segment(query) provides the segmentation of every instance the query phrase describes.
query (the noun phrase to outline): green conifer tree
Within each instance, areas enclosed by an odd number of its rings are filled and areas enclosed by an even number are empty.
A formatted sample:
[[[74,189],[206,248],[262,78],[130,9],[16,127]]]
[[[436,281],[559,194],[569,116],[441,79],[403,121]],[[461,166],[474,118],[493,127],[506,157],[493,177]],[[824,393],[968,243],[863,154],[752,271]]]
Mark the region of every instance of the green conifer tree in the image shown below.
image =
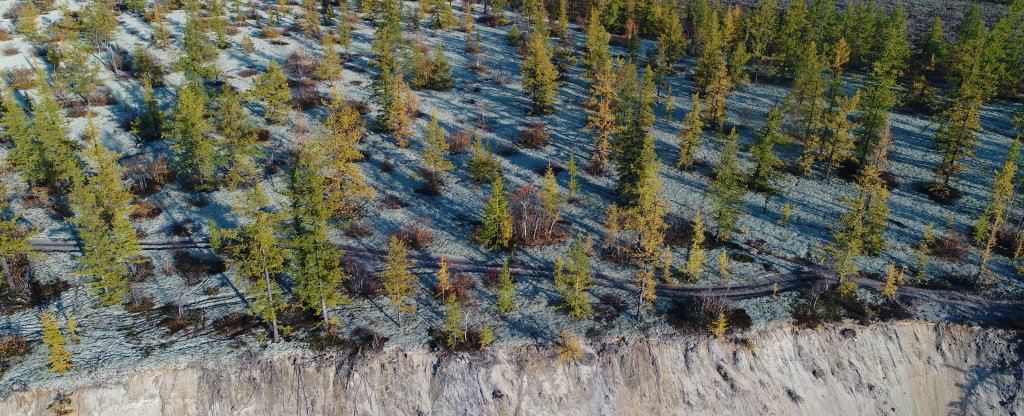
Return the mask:
[[[272,59],[268,65],[265,73],[260,74],[255,77],[252,86],[248,92],[250,98],[259,102],[264,107],[266,120],[273,124],[283,124],[288,120],[289,102],[292,98],[290,89],[287,83],[287,78],[277,61]]]
[[[547,45],[546,29],[542,21],[538,20],[527,38],[523,61],[520,67],[522,75],[524,92],[530,97],[532,104],[529,114],[536,115],[542,115],[553,114],[555,110],[555,100],[559,86],[557,79],[558,73],[551,60],[550,52]]]
[[[412,299],[415,293],[415,277],[409,270],[411,263],[406,245],[397,236],[392,236],[389,243],[389,250],[385,261],[384,270],[380,273],[385,293],[388,297],[391,304],[396,310],[399,326],[403,325],[404,315],[415,313],[415,307]]]
[[[211,135],[214,128],[207,118],[208,112],[206,106],[207,98],[200,85],[194,82],[188,82],[179,89],[177,100],[172,110],[172,118],[168,129],[163,136],[171,142],[172,160],[180,174],[184,174],[197,189],[209,189],[213,187],[216,169],[216,144]]]
[[[131,202],[134,197],[123,182],[123,170],[118,163],[118,155],[105,148],[99,141],[98,130],[90,118],[86,134],[90,142],[85,158],[94,165],[94,173],[76,184],[71,193],[72,206],[75,213],[74,223],[77,227],[77,233],[83,244],[82,267],[79,273],[94,279],[92,286],[99,295],[100,303],[107,307],[121,302],[129,292],[128,274],[130,265],[141,251],[134,228],[128,216]]]
[[[695,93],[691,99],[692,107],[683,120],[683,124],[676,138],[679,143],[679,154],[676,165],[679,169],[689,169],[693,164],[695,160],[695,155],[701,146],[701,140],[703,133],[704,122],[702,116],[704,108],[699,94]]]
[[[47,348],[48,357],[46,363],[50,371],[62,376],[74,367],[71,354],[67,349],[67,340],[61,330],[57,321],[52,314],[44,311],[40,313],[40,323],[42,335],[42,342]]]
[[[724,241],[730,238],[740,217],[745,211],[745,205],[744,198],[746,191],[744,180],[738,160],[738,135],[734,128],[726,139],[725,146],[720,153],[719,162],[715,169],[715,178],[708,191],[713,203],[715,220],[717,225],[719,238]]]
[[[516,311],[515,296],[515,285],[509,267],[508,258],[503,260],[502,269],[498,276],[498,282],[496,290],[496,295],[495,306],[497,310],[501,315],[506,316]]]
[[[279,232],[280,224],[284,219],[282,213],[270,211],[270,202],[262,187],[258,185],[245,193],[232,211],[242,219],[240,226],[232,229],[220,229],[215,222],[211,223],[210,232],[211,247],[215,250],[222,251],[229,257],[229,265],[234,268],[238,279],[237,284],[243,287],[243,293],[249,300],[249,310],[271,327],[272,341],[277,342],[280,337],[278,318],[284,299],[284,292],[276,277],[284,272],[286,267],[287,250],[279,244]]]
[[[491,196],[485,202],[481,218],[481,225],[477,232],[477,236],[487,249],[494,250],[504,249],[510,247],[512,236],[512,217],[510,212],[508,199],[504,187],[504,181],[500,175],[493,179]]]

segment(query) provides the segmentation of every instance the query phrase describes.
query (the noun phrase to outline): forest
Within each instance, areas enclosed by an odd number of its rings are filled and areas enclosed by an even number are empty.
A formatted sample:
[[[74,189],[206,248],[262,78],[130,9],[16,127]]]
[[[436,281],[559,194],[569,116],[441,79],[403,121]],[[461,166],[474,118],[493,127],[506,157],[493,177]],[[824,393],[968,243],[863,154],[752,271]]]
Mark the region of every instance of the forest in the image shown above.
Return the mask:
[[[748,330],[782,320],[813,329],[832,322],[922,319],[1020,328],[1024,290],[1024,174],[1019,168],[1024,127],[1024,0],[930,9],[914,1],[504,0],[276,0],[86,0],[9,0],[2,3],[0,76],[0,377],[8,383],[170,360],[276,348],[367,351],[393,346],[473,353],[500,343],[549,345],[560,363],[580,359],[587,340],[633,333],[710,337],[725,342],[748,342]]]

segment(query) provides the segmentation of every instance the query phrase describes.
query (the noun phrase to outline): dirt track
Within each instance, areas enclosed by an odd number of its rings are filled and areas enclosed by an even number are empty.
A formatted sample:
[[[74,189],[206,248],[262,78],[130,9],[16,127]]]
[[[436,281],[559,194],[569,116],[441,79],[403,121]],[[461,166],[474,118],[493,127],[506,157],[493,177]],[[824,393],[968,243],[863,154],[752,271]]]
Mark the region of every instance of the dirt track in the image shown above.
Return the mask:
[[[948,290],[940,290],[909,286],[901,286],[898,292],[899,297],[918,317],[962,323],[1001,326],[1009,324],[1016,326],[1024,320],[1024,302],[995,300],[974,294]],[[709,296],[738,300],[758,298],[799,290],[825,278],[824,270],[805,269],[792,272],[778,273],[756,280],[724,285],[708,286],[659,285],[656,292],[659,299],[682,299],[699,296]],[[162,241],[140,241],[143,251],[165,251],[199,249],[211,249],[208,241],[188,240],[166,240]],[[34,250],[44,253],[72,253],[81,252],[80,242],[73,240],[32,240],[31,244]],[[502,266],[449,258],[448,263],[460,272],[484,274],[499,271]],[[632,280],[603,273],[595,273],[595,285],[626,290],[636,290]],[[518,277],[545,278],[550,275],[550,270],[521,263],[513,260],[509,269]],[[380,264],[387,254],[387,250],[378,250],[349,246],[341,246],[348,254]],[[414,261],[413,268],[433,270],[440,259],[435,256],[413,252],[408,255]],[[854,278],[860,286],[873,290],[878,290],[882,282],[864,278]]]

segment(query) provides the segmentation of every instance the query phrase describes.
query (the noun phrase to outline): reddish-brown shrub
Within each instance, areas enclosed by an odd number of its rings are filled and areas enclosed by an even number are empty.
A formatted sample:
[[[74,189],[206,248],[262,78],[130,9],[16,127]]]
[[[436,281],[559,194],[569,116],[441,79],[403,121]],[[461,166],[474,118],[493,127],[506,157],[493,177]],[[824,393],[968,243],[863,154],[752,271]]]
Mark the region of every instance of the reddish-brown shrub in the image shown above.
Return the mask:
[[[537,148],[544,147],[550,144],[550,133],[546,131],[546,123],[539,121],[535,121],[527,124],[519,131],[519,145],[526,148]]]
[[[382,198],[381,202],[384,207],[390,209],[400,209],[406,207],[408,204],[398,196],[393,194],[385,194]]]
[[[402,228],[396,236],[400,240],[408,247],[415,250],[423,250],[429,247],[434,242],[435,238],[434,232],[428,229],[429,219],[423,217],[423,219],[407,224]]]
[[[952,263],[961,263],[967,254],[967,243],[964,234],[956,230],[952,230],[947,235],[935,239],[928,249],[932,255],[944,261]]]
[[[15,89],[19,90],[32,89],[35,85],[35,72],[29,68],[16,68],[9,71],[8,75],[10,82],[10,86]]]
[[[461,130],[451,134],[448,138],[449,152],[452,154],[462,154],[468,152],[471,147],[473,134],[469,131]]]
[[[152,219],[161,215],[163,211],[154,201],[142,200],[135,204],[130,215],[131,218],[135,220],[144,219]]]

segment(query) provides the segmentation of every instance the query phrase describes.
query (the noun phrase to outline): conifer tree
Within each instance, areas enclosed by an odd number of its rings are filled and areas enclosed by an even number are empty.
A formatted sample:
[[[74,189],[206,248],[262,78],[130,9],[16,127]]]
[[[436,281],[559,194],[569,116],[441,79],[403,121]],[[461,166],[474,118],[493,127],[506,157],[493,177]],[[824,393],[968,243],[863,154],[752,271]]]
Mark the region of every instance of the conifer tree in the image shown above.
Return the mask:
[[[389,243],[389,250],[385,262],[384,268],[380,276],[382,280],[385,293],[388,297],[391,304],[396,310],[399,326],[403,326],[403,318],[405,314],[411,314],[415,312],[415,307],[412,302],[415,291],[415,277],[409,270],[411,263],[406,245],[397,236],[392,236]]]
[[[356,163],[364,158],[363,154],[356,147],[365,134],[365,124],[356,108],[346,101],[337,89],[333,89],[327,109],[327,117],[322,121],[327,133],[315,136],[313,146],[319,149],[315,154],[323,158],[318,164],[321,168],[321,172],[327,181],[327,188],[331,203],[332,218],[351,218],[356,214],[358,205],[363,201],[374,198],[374,191],[366,183],[365,177],[361,169]]]
[[[207,98],[200,85],[194,82],[188,82],[179,89],[177,100],[172,110],[172,117],[168,130],[164,133],[164,137],[172,142],[170,146],[173,156],[172,160],[180,173],[185,174],[198,189],[210,189],[213,185],[216,167],[216,145],[211,135],[213,127],[207,118],[208,112],[206,106]]]
[[[550,219],[550,223],[547,226],[547,234],[550,236],[553,231],[556,224],[560,217],[561,212],[562,198],[558,191],[557,182],[551,164],[549,164],[543,176],[540,197],[542,206],[546,217]]]
[[[727,101],[726,97],[733,87],[728,68],[724,57],[722,57],[715,68],[710,81],[706,89],[706,103],[704,109],[707,121],[715,123],[719,131],[723,130],[728,117],[727,106]]]
[[[436,295],[441,298],[447,299],[449,295],[454,294],[454,287],[451,278],[451,274],[449,268],[449,263],[446,256],[442,255],[438,262],[438,269],[435,273],[437,278]]]
[[[13,277],[12,274],[11,264],[15,259],[28,257],[34,253],[31,245],[28,240],[36,233],[29,230],[19,222],[20,214],[15,212],[11,217],[0,221],[0,273],[0,287],[2,287],[4,279],[9,279]],[[0,212],[6,211],[9,206],[9,198],[4,185],[0,185]]]
[[[443,30],[448,30],[454,27],[458,23],[451,6],[449,3],[443,0],[431,0],[431,23],[433,28]]]
[[[31,165],[32,170],[27,179],[53,186],[58,189],[64,189],[80,177],[82,168],[79,161],[75,156],[78,145],[68,137],[67,123],[62,114],[62,108],[56,100],[43,72],[39,69],[36,76],[37,100],[33,101],[33,114],[30,132],[34,139],[32,145],[24,149],[33,154],[26,159],[32,160]]]
[[[587,124],[584,130],[593,135],[594,148],[589,158],[588,169],[591,173],[600,174],[608,171],[612,149],[611,140],[620,130],[614,110],[617,99],[617,93],[615,87],[615,75],[612,69],[610,60],[603,60],[598,66],[590,67],[589,71],[593,73],[593,81],[590,86],[590,96],[584,103],[584,109],[588,113]]]
[[[347,300],[339,291],[341,284],[349,278],[340,264],[345,252],[332,244],[328,235],[331,213],[331,202],[326,191],[327,184],[317,163],[322,157],[306,152],[300,152],[291,171],[288,194],[294,235],[291,241],[293,261],[292,265],[293,271],[292,276],[296,283],[293,290],[297,298],[307,307],[318,311],[322,318],[324,331],[328,333],[333,333],[333,325],[327,309]]]
[[[155,98],[152,85],[147,79],[143,79],[143,103],[144,107],[140,115],[132,122],[131,129],[143,142],[150,142],[160,139],[164,125],[164,113],[159,109],[159,104]]]
[[[578,168],[575,159],[574,154],[570,153],[566,168],[569,176],[567,187],[569,190],[568,200],[573,201],[578,197],[580,190],[580,184],[578,178]]]
[[[840,38],[835,48],[835,52],[830,64],[831,70],[831,79],[828,89],[825,108],[822,113],[821,124],[822,131],[813,146],[805,146],[805,151],[800,160],[802,170],[808,171],[816,160],[823,160],[826,165],[825,177],[848,160],[856,160],[866,163],[868,156],[877,151],[884,132],[866,131],[867,127],[861,129],[856,132],[861,141],[859,144],[865,144],[867,139],[872,143],[861,148],[869,153],[855,154],[855,149],[859,146],[852,137],[856,125],[851,121],[849,116],[858,106],[862,102],[860,92],[848,97],[843,90],[843,67],[849,60],[850,50],[845,38]],[[888,108],[875,105],[865,109],[859,121],[875,123],[879,121],[886,124]],[[877,110],[876,115],[872,115]]]
[[[240,226],[232,229],[221,229],[214,221],[210,227],[211,248],[228,254],[230,267],[234,268],[245,296],[250,299],[249,307],[253,314],[270,326],[273,342],[278,342],[279,336],[278,314],[282,308],[284,295],[283,290],[276,277],[285,271],[287,254],[286,249],[279,245],[279,223],[284,220],[282,213],[269,211],[270,202],[261,186],[258,185],[245,193],[232,211],[242,219]]]
[[[808,17],[807,4],[805,0],[792,1],[785,11],[777,34],[775,48],[780,66],[781,75],[786,78],[794,78],[800,66],[800,62],[806,59],[806,49],[802,49],[811,42],[809,35],[813,33]]]
[[[636,203],[631,213],[632,227],[638,234],[634,256],[640,263],[638,274],[638,294],[637,315],[641,317],[643,308],[655,299],[655,282],[654,277],[655,271],[658,267],[662,268],[666,278],[671,277],[671,251],[664,246],[665,230],[669,227],[664,219],[667,205],[661,194],[662,187],[659,175],[660,162],[655,155],[653,135],[649,134],[644,142],[640,160],[641,166],[640,179]]]
[[[315,0],[302,0],[302,15],[301,19],[297,19],[299,26],[308,39],[313,39],[320,34],[320,15],[317,8],[317,4]]]
[[[611,69],[611,57],[608,46],[611,36],[607,31],[601,21],[600,10],[596,8],[591,8],[586,35],[585,50],[583,60],[584,66],[586,70],[584,75],[596,84],[598,72],[607,68]]]
[[[879,290],[879,294],[887,300],[895,300],[898,287],[898,281],[902,275],[902,271],[896,267],[894,263],[890,263],[886,271],[886,275],[882,286]]]
[[[13,143],[14,147],[8,151],[7,160],[13,168],[20,172],[27,182],[42,182],[45,177],[45,159],[35,135],[28,116],[17,100],[12,89],[8,86],[2,90],[2,111],[0,111],[0,126],[3,130],[3,134]]]
[[[955,94],[948,107],[941,116],[942,122],[936,131],[933,145],[942,157],[939,165],[934,170],[940,181],[933,185],[933,191],[941,195],[950,195],[952,191],[952,183],[955,175],[965,170],[963,164],[965,160],[974,156],[974,149],[978,143],[977,133],[981,131],[980,116],[980,108],[983,100],[979,93],[971,84],[963,84]]]
[[[737,157],[738,151],[738,135],[734,128],[726,139],[725,146],[720,153],[719,162],[715,169],[715,178],[709,189],[709,195],[713,201],[715,219],[718,230],[719,238],[724,241],[729,239],[740,217],[745,211],[744,197],[746,193],[741,170]]]
[[[48,356],[46,363],[50,371],[62,375],[71,370],[74,366],[71,353],[67,349],[67,340],[53,315],[48,312],[44,311],[40,313],[40,323],[42,335],[42,343],[47,346]]]
[[[803,51],[796,67],[796,76],[793,85],[785,100],[785,109],[792,117],[791,121],[805,146],[805,153],[812,154],[820,154],[821,140],[820,134],[825,103],[824,95],[825,91],[825,85],[822,79],[823,66],[820,62],[816,43],[811,41]]]
[[[496,250],[508,248],[511,244],[512,232],[512,218],[509,207],[508,199],[504,187],[504,181],[500,175],[493,179],[491,196],[485,202],[481,219],[481,225],[477,232],[477,236],[487,249]]]
[[[447,346],[454,349],[459,343],[465,339],[466,335],[463,325],[464,313],[461,306],[457,300],[456,296],[452,294],[445,299],[445,323],[441,331],[444,333]]]
[[[618,95],[619,99],[615,109],[616,124],[620,126],[613,143],[617,177],[617,193],[620,200],[629,205],[635,205],[638,196],[643,166],[642,160],[644,143],[655,121],[655,115],[653,111],[654,89],[652,71],[646,70],[642,83],[637,76],[636,67],[631,64],[626,64],[621,68]]]
[[[428,85],[430,89],[438,91],[444,91],[449,90],[454,87],[454,81],[452,77],[452,72],[443,47],[439,41],[434,47],[431,63],[431,70]]]
[[[340,56],[335,49],[335,44],[333,36],[327,35],[323,37],[322,45],[323,51],[323,57],[317,65],[315,75],[317,79],[328,81],[335,81],[341,78],[343,70]]]
[[[568,4],[567,0],[558,0],[557,19],[554,30],[554,34],[556,37],[563,38],[568,34]]]
[[[16,33],[20,34],[28,40],[33,42],[40,40],[39,28],[37,21],[39,16],[39,12],[33,1],[28,1],[21,4],[18,11],[15,28]]]
[[[506,316],[516,311],[515,296],[515,285],[511,275],[507,258],[503,260],[502,269],[498,276],[498,282],[496,290],[496,297],[495,306],[497,310],[501,315]]]
[[[781,107],[775,106],[767,113],[764,126],[755,137],[755,141],[749,150],[755,163],[755,168],[750,180],[752,188],[769,196],[780,193],[773,182],[780,176],[779,168],[783,163],[775,152],[775,147],[789,142],[788,137],[782,134],[783,113]]]
[[[286,123],[289,109],[289,102],[292,98],[290,89],[287,83],[287,78],[277,61],[272,59],[268,65],[265,73],[260,74],[255,77],[251,89],[247,92],[250,98],[259,102],[264,107],[266,120],[273,124],[281,124]]]
[[[440,126],[435,112],[431,112],[431,120],[426,129],[424,141],[424,147],[422,151],[423,161],[423,168],[429,172],[430,176],[430,180],[436,180],[441,181],[445,173],[455,167],[447,157],[449,146],[446,136],[446,132],[444,128]]]
[[[1017,173],[1020,142],[1016,140],[1011,146],[1003,166],[996,174],[991,189],[991,199],[985,209],[979,216],[975,223],[974,232],[975,243],[981,245],[982,249],[975,285],[980,284],[989,277],[987,267],[993,250],[997,241],[997,235],[1005,220],[1007,207],[1012,202],[1014,195],[1014,178]]]
[[[524,92],[530,97],[532,104],[529,114],[536,115],[542,115],[553,114],[555,110],[554,104],[559,86],[557,79],[557,71],[551,60],[550,54],[547,44],[547,37],[543,22],[538,20],[527,38],[523,61],[521,65]]]
[[[151,8],[149,20],[153,27],[153,33],[151,37],[151,42],[154,47],[161,49],[165,49],[171,45],[171,33],[163,16],[163,11],[161,8],[160,2],[155,2]]]
[[[725,339],[725,335],[728,329],[728,322],[726,316],[724,312],[720,312],[708,325],[708,329],[712,336],[721,341]],[[798,3],[803,0],[797,0]]]
[[[702,116],[704,110],[700,95],[695,93],[691,99],[692,105],[692,109],[687,114],[683,121],[683,124],[676,138],[679,143],[679,154],[676,165],[679,169],[689,169],[693,164],[695,160],[695,154],[700,149],[704,123]]]
[[[216,57],[219,52],[204,32],[198,16],[190,12],[186,20],[180,46],[180,53],[176,65],[185,75],[186,80],[193,81],[200,79],[213,79],[217,72],[215,65],[210,63],[216,62]]]
[[[723,280],[729,280],[730,273],[729,270],[729,259],[727,251],[723,249],[720,253],[717,259],[718,268],[719,272],[719,277]]]
[[[593,281],[591,269],[591,260],[588,254],[588,247],[583,238],[577,235],[565,256],[565,260],[561,257],[556,259],[554,271],[554,283],[563,299],[564,307],[568,309],[568,314],[572,317],[578,319],[588,318],[592,313],[592,309],[589,303],[588,291]]]
[[[134,228],[128,217],[131,202],[134,197],[123,182],[123,171],[117,161],[119,156],[99,143],[98,130],[90,118],[86,133],[90,143],[86,157],[94,166],[94,173],[76,184],[71,193],[72,206],[75,213],[74,223],[77,227],[77,233],[83,244],[83,255],[79,258],[83,266],[79,273],[94,279],[92,286],[99,296],[101,304],[108,306],[121,302],[129,291],[128,273],[130,264],[141,251]]]
[[[224,139],[219,145],[218,154],[219,164],[224,172],[225,181],[229,187],[233,189],[256,178],[257,174],[257,166],[254,160],[260,154],[256,146],[257,134],[250,124],[248,115],[245,111],[239,95],[231,86],[224,86],[219,101],[219,107],[216,114],[218,127],[222,134]]]
[[[705,238],[705,228],[700,210],[694,214],[691,244],[688,254],[686,268],[686,273],[691,281],[695,281],[699,280],[705,259],[703,246]]]
[[[750,17],[746,27],[751,56],[754,62],[754,81],[757,82],[758,76],[762,70],[770,70],[774,65],[769,49],[774,43],[778,28],[778,0],[759,0],[756,9]]]

